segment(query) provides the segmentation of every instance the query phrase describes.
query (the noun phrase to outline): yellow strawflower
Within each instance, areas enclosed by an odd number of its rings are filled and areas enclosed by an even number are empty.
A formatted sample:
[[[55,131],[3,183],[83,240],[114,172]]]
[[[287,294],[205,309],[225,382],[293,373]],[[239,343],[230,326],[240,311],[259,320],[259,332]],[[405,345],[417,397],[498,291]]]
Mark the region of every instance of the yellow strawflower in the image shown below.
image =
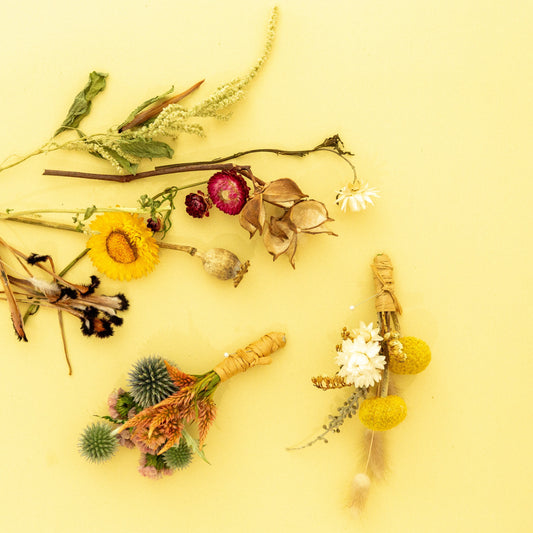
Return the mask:
[[[95,267],[101,272],[113,279],[124,280],[130,280],[134,278],[139,278],[151,272],[158,262],[158,245],[147,226],[143,218],[135,214],[117,212],[119,213],[106,213],[97,217],[89,226],[94,233],[87,242],[88,253]]]
[[[385,397],[380,397],[365,399],[362,403],[359,409],[359,417],[364,426],[372,430],[381,431],[388,430],[396,426],[405,419],[407,412],[407,408],[404,400],[397,396],[392,395]]]
[[[416,374],[422,371],[427,367],[431,360],[431,352],[429,346],[422,340],[415,337],[403,337],[399,339],[403,347],[404,359],[400,358],[390,357],[389,366],[390,371],[399,374]]]

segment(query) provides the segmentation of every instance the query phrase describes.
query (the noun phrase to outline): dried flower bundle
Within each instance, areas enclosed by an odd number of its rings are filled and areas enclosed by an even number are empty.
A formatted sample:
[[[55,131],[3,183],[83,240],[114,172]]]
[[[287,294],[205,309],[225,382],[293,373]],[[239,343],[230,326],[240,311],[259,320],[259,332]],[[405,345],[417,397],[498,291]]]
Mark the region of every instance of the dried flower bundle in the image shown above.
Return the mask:
[[[330,415],[329,422],[318,436],[306,444],[288,449],[302,449],[320,441],[326,442],[328,433],[338,433],[345,420],[358,414],[360,421],[366,428],[364,448],[367,456],[364,472],[358,473],[353,480],[352,510],[357,514],[363,509],[371,486],[371,479],[383,479],[386,469],[384,443],[384,432],[395,427],[405,419],[407,412],[405,401],[394,392],[390,374],[415,374],[425,369],[431,360],[430,349],[424,341],[411,337],[401,337],[398,316],[402,310],[395,292],[391,261],[387,255],[382,254],[375,256],[372,268],[376,293],[377,327],[361,322],[359,328],[350,330],[345,326],[341,333],[341,341],[336,347],[335,362],[340,366],[335,376],[320,376],[312,378],[313,385],[323,390],[346,387],[355,388],[336,416]]]
[[[69,282],[63,276],[68,268],[57,274],[52,258],[48,255],[32,254],[27,256],[0,238],[0,249],[12,253],[24,271],[24,275],[15,274],[13,268],[0,258],[0,278],[4,289],[0,293],[1,299],[5,299],[9,305],[12,323],[19,339],[26,341],[25,321],[41,307],[57,310],[59,319],[65,353],[70,373],[72,372],[68,355],[63,327],[63,312],[67,313],[79,319],[81,323],[81,329],[84,335],[102,338],[112,336],[114,328],[122,325],[123,319],[119,316],[119,312],[128,309],[129,303],[123,294],[108,296],[95,293],[101,281],[96,276],[92,276],[88,285],[82,285]],[[37,270],[47,275],[48,279],[44,279],[34,274],[31,270]],[[22,315],[21,306],[27,306],[26,315]]]
[[[209,429],[215,418],[216,407],[212,397],[220,383],[254,366],[271,364],[271,354],[284,346],[286,341],[284,333],[269,333],[246,347],[229,355],[211,371],[201,375],[187,374],[165,360],[157,357],[146,358],[136,363],[129,376],[131,391],[120,389],[112,393],[108,401],[110,415],[102,417],[109,422],[99,422],[88,426],[81,436],[79,446],[81,455],[93,462],[101,462],[110,458],[120,445],[131,448],[137,447],[141,454],[139,471],[142,475],[156,479],[189,465],[194,452],[205,460],[203,446]],[[198,437],[193,437],[190,433],[192,424],[196,425]]]

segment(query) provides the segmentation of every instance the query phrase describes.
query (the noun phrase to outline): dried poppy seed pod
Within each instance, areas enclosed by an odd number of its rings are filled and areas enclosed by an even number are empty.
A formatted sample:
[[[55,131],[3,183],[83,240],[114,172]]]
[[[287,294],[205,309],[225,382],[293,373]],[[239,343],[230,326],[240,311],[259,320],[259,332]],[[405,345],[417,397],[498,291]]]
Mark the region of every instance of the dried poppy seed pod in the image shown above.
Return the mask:
[[[213,248],[204,253],[197,251],[194,255],[198,257],[202,260],[204,268],[208,273],[222,280],[226,280],[233,279],[236,288],[249,268],[249,260],[243,264],[236,255],[226,249],[218,248]]]

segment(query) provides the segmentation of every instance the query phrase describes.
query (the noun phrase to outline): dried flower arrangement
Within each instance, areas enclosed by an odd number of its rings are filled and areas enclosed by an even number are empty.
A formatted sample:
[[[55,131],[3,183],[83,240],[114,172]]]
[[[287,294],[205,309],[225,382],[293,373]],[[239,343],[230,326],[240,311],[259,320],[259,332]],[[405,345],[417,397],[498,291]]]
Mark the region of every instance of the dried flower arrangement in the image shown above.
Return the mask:
[[[395,427],[405,419],[407,412],[405,401],[396,394],[390,374],[417,374],[427,367],[431,359],[430,349],[424,341],[414,337],[401,337],[398,315],[402,312],[394,287],[392,262],[386,254],[379,254],[374,259],[372,267],[376,292],[377,327],[361,322],[359,328],[350,330],[345,326],[341,333],[342,342],[336,346],[335,362],[340,366],[335,376],[319,376],[311,379],[314,386],[323,390],[351,387],[355,388],[350,396],[338,410],[337,416],[330,415],[328,424],[323,426],[323,432],[306,444],[288,449],[293,450],[305,448],[319,441],[328,442],[326,436],[330,433],[338,433],[345,420],[357,415],[366,429],[365,436],[366,461],[364,472],[358,473],[353,480],[352,510],[358,514],[365,505],[372,479],[384,479],[386,469],[384,451],[384,432]]]
[[[110,415],[101,417],[109,422],[100,421],[89,425],[80,436],[79,447],[81,455],[91,462],[99,463],[110,459],[119,447],[138,448],[141,454],[139,471],[142,475],[156,479],[189,465],[195,452],[206,461],[203,448],[207,433],[216,416],[216,407],[212,397],[220,383],[256,365],[269,365],[272,360],[271,355],[286,344],[285,334],[274,332],[265,335],[245,348],[230,354],[210,371],[201,375],[188,375],[162,358],[154,356],[142,359],[135,364],[129,374],[130,391],[119,389],[112,393],[108,401]],[[197,424],[198,439],[190,434],[190,424]]]
[[[236,288],[248,270],[249,261],[242,261],[227,249],[215,248],[202,252],[194,246],[163,242],[172,224],[171,216],[178,191],[206,184],[206,191],[186,194],[185,199],[186,212],[194,218],[206,217],[213,206],[227,214],[239,217],[240,225],[252,236],[257,233],[262,236],[267,251],[276,259],[285,254],[294,268],[296,249],[302,234],[335,234],[324,226],[332,220],[324,203],[308,197],[294,180],[283,178],[266,182],[255,176],[249,166],[232,164],[227,161],[258,152],[300,157],[319,151],[331,152],[346,161],[353,171],[353,181],[338,193],[337,202],[343,210],[361,210],[372,204],[378,192],[359,181],[354,166],[347,157],[353,154],[345,150],[340,137],[335,134],[309,150],[289,150],[274,148],[257,148],[210,160],[161,166],[149,171],[138,172],[139,164],[146,159],[173,156],[173,148],[165,141],[181,133],[204,134],[203,125],[192,120],[210,118],[228,119],[230,106],[242,98],[248,85],[265,63],[271,51],[279,12],[275,7],[270,20],[263,54],[248,73],[221,86],[210,96],[189,108],[182,107],[181,101],[200,88],[204,80],[198,82],[179,94],[171,96],[172,89],[141,104],[118,126],[112,126],[106,133],[87,135],[79,129],[81,122],[89,115],[95,99],[106,87],[107,74],[92,72],[86,85],[76,96],[63,122],[48,142],[27,156],[10,158],[0,165],[0,172],[16,166],[31,157],[60,149],[80,150],[108,161],[119,174],[96,174],[59,170],[45,170],[44,175],[50,175],[124,182],[168,174],[203,171],[209,173],[209,177],[195,183],[168,187],[153,196],[142,194],[136,207],[117,207],[92,206],[71,209],[57,208],[16,210],[10,207],[0,214],[0,219],[83,233],[88,237],[85,247],[61,274],[63,275],[87,254],[101,273],[113,279],[129,281],[149,274],[159,261],[159,249],[168,249],[181,251],[200,259],[206,272],[222,280],[232,280]],[[120,319],[104,309],[113,319],[104,321],[101,327],[86,326],[85,330],[103,337],[112,331],[110,324],[118,325]],[[18,315],[12,311],[17,304],[4,280],[6,295],[19,333]],[[30,311],[37,309],[38,296],[33,293],[18,303],[31,303]],[[48,214],[72,216],[73,223],[42,218]],[[76,138],[61,143],[58,138],[71,132]],[[68,360],[65,337],[62,329],[64,349]],[[68,286],[63,277],[61,283]]]

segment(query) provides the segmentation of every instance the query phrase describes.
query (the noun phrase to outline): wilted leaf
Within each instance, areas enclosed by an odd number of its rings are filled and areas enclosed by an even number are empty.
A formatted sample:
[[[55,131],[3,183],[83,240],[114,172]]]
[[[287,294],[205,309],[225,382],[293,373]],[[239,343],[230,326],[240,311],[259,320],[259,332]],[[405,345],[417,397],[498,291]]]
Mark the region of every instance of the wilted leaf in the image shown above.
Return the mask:
[[[67,129],[77,128],[84,117],[85,117],[89,114],[93,100],[97,94],[104,90],[106,83],[107,74],[93,71],[89,76],[89,81],[82,91],[77,94],[69,110],[65,119],[54,135],[55,136]]]
[[[130,140],[126,140],[120,143],[120,149],[124,152],[130,155],[141,158],[172,158],[174,151],[168,144],[160,141],[137,139],[132,139]]]
[[[269,183],[262,192],[264,201],[283,207],[290,207],[295,202],[309,195],[304,194],[298,186],[293,180],[286,178],[282,178]]]
[[[83,216],[84,220],[86,220],[88,219],[96,212],[97,208],[94,204],[93,206],[87,208]]]
[[[289,211],[289,216],[292,223],[301,231],[308,231],[318,227],[327,221],[331,221],[334,219],[329,218],[327,209],[324,204],[316,200],[308,200],[299,202],[292,207]]]
[[[246,203],[240,213],[239,217],[239,221],[242,227],[250,233],[251,238],[258,229],[260,234],[262,233],[266,218],[262,195],[258,194]]]

